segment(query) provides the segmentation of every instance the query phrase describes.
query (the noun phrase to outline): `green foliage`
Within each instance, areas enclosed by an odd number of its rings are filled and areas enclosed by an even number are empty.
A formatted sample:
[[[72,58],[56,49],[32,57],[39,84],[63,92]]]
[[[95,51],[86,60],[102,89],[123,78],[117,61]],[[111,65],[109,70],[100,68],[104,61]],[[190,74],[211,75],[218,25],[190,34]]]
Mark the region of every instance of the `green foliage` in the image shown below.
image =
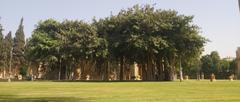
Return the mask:
[[[122,10],[116,15],[112,15],[104,19],[96,20],[94,21],[94,25],[96,25],[98,32],[102,37],[106,38],[109,43],[109,50],[110,54],[116,58],[123,57],[127,59],[127,63],[136,62],[139,64],[146,64],[150,65],[153,61],[161,64],[161,60],[158,59],[164,59],[165,67],[169,66],[172,68],[164,68],[167,69],[174,70],[173,67],[177,65],[176,60],[180,59],[180,55],[185,62],[189,61],[194,58],[198,58],[203,50],[203,47],[207,40],[203,37],[199,35],[199,27],[193,24],[192,21],[193,17],[191,16],[179,15],[176,11],[168,10],[155,9],[151,5],[146,5],[142,7],[138,5],[133,6],[133,7],[126,10]],[[169,73],[176,73],[174,72],[166,72]],[[156,73],[158,71],[153,69]],[[163,74],[162,72],[158,74]]]
[[[201,60],[198,58],[194,58],[190,60],[183,60],[182,64],[183,70],[184,75],[188,75],[191,79],[196,78],[197,78],[197,74],[201,74],[199,73],[201,69]]]
[[[1,23],[0,25],[0,70],[4,65],[4,37],[2,31],[3,33],[3,29]]]
[[[4,41],[4,57],[5,63],[7,68],[9,68],[10,64],[9,66],[10,62],[9,64],[11,56],[11,51],[13,47],[13,40],[12,36],[11,31],[5,36]]]
[[[104,50],[104,48],[106,41],[103,39],[98,37],[94,27],[82,21],[65,21],[61,23],[57,22],[52,19],[47,20],[39,23],[32,36],[29,41],[30,56],[31,54],[35,58],[39,58],[41,59],[50,57],[55,56],[55,57],[64,56],[73,56],[77,59],[83,58],[84,59],[92,58],[97,57],[101,57],[99,56],[105,57],[107,53],[105,48]]]
[[[21,68],[20,66],[19,73],[20,74],[23,76],[26,76],[27,74],[27,67],[26,66],[22,66]]]
[[[81,73],[85,78],[84,74],[99,75],[103,75],[97,77],[109,77],[101,73],[109,74],[111,70],[107,67],[111,66],[116,66],[120,72],[120,79],[128,78],[122,74],[129,74],[127,71],[133,63],[138,63],[139,67],[141,68],[143,80],[173,80],[173,78],[177,72],[182,61],[182,63],[184,74],[193,74],[199,71],[201,62],[202,62],[202,67],[201,69],[204,73],[209,74],[214,72],[221,73],[224,71],[233,71],[230,67],[235,64],[221,60],[217,52],[214,52],[209,55],[205,56],[200,60],[200,56],[203,50],[204,45],[207,41],[207,39],[201,36],[199,27],[193,23],[193,16],[189,16],[180,14],[176,11],[172,10],[167,10],[155,9],[155,7],[150,5],[134,5],[133,7],[121,10],[118,14],[97,20],[95,18],[92,23],[87,23],[83,21],[78,21],[66,20],[62,22],[59,22],[53,19],[49,19],[39,22],[36,26],[31,37],[25,42],[23,19],[22,18],[13,40],[10,31],[3,41],[2,27],[0,24],[0,57],[3,57],[6,65],[9,66],[12,48],[13,50],[13,63],[15,67],[30,65],[31,62],[38,63],[42,62],[47,69],[46,72],[58,69],[60,78],[62,74],[68,74],[74,71],[76,67],[81,69]],[[115,65],[108,65],[110,64],[117,64]]]
[[[235,74],[236,65],[234,64],[236,64],[235,60],[221,59],[217,51],[214,51],[209,55],[202,56],[201,61],[202,63],[201,68],[201,72],[203,72],[205,74],[206,78],[209,78],[210,74],[214,73],[216,76],[216,78],[224,79],[228,79],[230,75]]]
[[[144,68],[147,80],[159,80],[156,75],[163,77],[162,75],[166,75],[164,80],[172,80],[169,76],[173,77],[176,72],[175,67],[179,64],[177,60],[182,60],[186,66],[190,66],[188,62],[194,59],[199,59],[201,53],[204,45],[207,41],[205,38],[199,35],[199,27],[193,24],[193,16],[187,16],[178,14],[175,10],[166,10],[156,9],[150,5],[138,6],[140,5],[136,5],[125,10],[121,10],[117,15],[112,15],[108,17],[97,20],[94,19],[92,24],[89,24],[82,21],[71,21],[67,20],[60,22],[50,19],[39,22],[31,37],[26,45],[27,46],[26,55],[29,60],[40,61],[54,64],[58,66],[62,61],[65,67],[69,65],[73,62],[80,62],[85,67],[86,63],[96,61],[99,59],[107,61],[114,61],[120,64],[121,73],[123,73],[123,69],[128,65],[125,64],[132,64],[136,62]],[[19,29],[23,27],[20,25]]]
[[[23,17],[20,22],[20,24],[15,34],[13,45],[13,56],[14,64],[18,66],[20,65],[24,65],[25,63],[24,53],[25,47],[25,37],[23,29],[24,29],[23,22]]]
[[[211,75],[209,74],[214,73],[214,69],[213,65],[214,67],[212,59],[210,55],[206,55],[202,57],[201,60],[202,64],[201,68],[201,72],[202,72],[206,75]]]
[[[236,74],[236,67],[237,69],[236,62],[237,64],[236,59],[235,59],[231,61],[230,60],[230,65],[228,71],[230,74]]]
[[[64,46],[63,50],[68,50],[67,52],[75,57],[75,59],[88,59],[100,57],[106,57],[107,53],[106,46],[105,42],[106,43],[105,39],[99,38],[94,27],[82,21],[63,21],[61,25],[61,34],[63,34],[64,38],[62,43]]]
[[[47,19],[49,20],[39,22],[36,29],[33,32],[32,36],[29,40],[29,41],[27,45],[28,49],[26,53],[26,54],[29,58],[29,59],[33,60],[42,61],[56,61],[51,59],[53,59],[53,57],[58,57],[60,56],[59,49],[60,43],[58,38],[60,23],[52,19]]]
[[[60,23],[52,19],[50,19],[43,21],[39,22],[39,23],[34,31],[32,36],[29,40],[28,44],[27,45],[27,49],[26,56],[28,56],[29,60],[34,60],[40,62],[45,62],[53,65],[54,69],[56,69],[56,66],[61,67],[68,68],[74,63],[80,62],[84,60],[96,60],[99,58],[104,58],[106,57],[108,53],[106,48],[107,44],[105,39],[101,38],[99,38],[96,32],[96,28],[95,28],[91,25],[82,21],[72,21],[66,20]],[[75,64],[75,66],[76,66],[80,64]]]

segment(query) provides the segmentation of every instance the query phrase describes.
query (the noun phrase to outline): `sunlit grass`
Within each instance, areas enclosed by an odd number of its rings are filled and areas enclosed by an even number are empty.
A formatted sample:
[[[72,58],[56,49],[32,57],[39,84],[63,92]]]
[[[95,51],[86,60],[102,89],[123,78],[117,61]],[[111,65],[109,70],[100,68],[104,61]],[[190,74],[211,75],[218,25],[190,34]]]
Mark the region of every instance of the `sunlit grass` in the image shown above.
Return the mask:
[[[52,101],[50,102],[57,101],[68,102],[75,101],[86,102],[84,101],[118,102],[120,101],[125,102],[147,102],[151,101],[162,102],[220,102],[240,102],[240,81],[221,81],[211,82],[206,80],[204,81],[189,80],[191,81],[177,82],[179,81],[169,82],[9,82],[0,82],[0,101],[14,101],[18,102],[35,101],[43,102]]]

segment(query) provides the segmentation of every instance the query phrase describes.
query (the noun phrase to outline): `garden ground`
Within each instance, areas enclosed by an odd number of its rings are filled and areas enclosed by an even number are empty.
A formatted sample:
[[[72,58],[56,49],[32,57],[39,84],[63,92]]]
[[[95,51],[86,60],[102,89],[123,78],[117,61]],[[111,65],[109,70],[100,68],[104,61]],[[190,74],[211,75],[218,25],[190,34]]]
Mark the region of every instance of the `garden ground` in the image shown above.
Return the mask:
[[[219,80],[214,82],[210,82],[209,80],[200,81],[194,80],[188,80],[190,81],[178,82],[180,81],[166,82],[48,82],[50,81],[42,82],[0,82],[0,101],[20,102],[24,102],[28,101],[33,102],[33,101],[42,102],[56,102],[54,101],[63,102],[86,102],[90,101],[105,102],[154,102],[152,101],[159,102],[220,102],[240,102],[240,81],[235,81]]]

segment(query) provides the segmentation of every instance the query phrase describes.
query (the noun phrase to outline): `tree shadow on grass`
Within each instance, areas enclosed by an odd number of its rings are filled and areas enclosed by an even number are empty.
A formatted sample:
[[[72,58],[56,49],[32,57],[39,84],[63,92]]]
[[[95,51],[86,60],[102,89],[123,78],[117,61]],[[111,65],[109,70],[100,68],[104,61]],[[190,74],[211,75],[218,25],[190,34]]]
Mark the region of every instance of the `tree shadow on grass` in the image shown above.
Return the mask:
[[[85,102],[90,100],[92,99],[83,98],[85,99],[70,97],[22,97],[11,95],[0,95],[0,102]]]

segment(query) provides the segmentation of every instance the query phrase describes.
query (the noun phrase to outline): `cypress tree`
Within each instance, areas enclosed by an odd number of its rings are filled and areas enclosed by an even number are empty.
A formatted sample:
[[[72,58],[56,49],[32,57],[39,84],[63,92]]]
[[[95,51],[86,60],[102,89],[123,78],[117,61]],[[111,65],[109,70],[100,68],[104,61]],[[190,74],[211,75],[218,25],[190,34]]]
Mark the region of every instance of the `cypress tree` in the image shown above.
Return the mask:
[[[10,63],[11,57],[11,52],[13,51],[11,51],[13,47],[13,41],[11,31],[5,36],[4,41],[4,58],[5,68],[8,68],[8,72],[12,72],[10,71],[11,69],[10,70],[11,64],[10,66],[11,61]]]
[[[13,62],[14,68],[18,68],[15,70],[19,70],[17,69],[24,66],[24,61],[25,63],[24,59],[24,55],[25,41],[25,37],[23,29],[24,29],[23,22],[23,18],[22,18],[19,26],[15,34],[15,36],[13,46]],[[17,72],[14,73],[17,74]]]
[[[3,47],[4,49],[3,44],[4,46],[3,41],[3,32],[2,34],[3,29],[1,23],[0,26],[0,64],[1,72],[4,65],[4,61],[3,57],[4,59],[4,53],[3,55],[4,50]]]

